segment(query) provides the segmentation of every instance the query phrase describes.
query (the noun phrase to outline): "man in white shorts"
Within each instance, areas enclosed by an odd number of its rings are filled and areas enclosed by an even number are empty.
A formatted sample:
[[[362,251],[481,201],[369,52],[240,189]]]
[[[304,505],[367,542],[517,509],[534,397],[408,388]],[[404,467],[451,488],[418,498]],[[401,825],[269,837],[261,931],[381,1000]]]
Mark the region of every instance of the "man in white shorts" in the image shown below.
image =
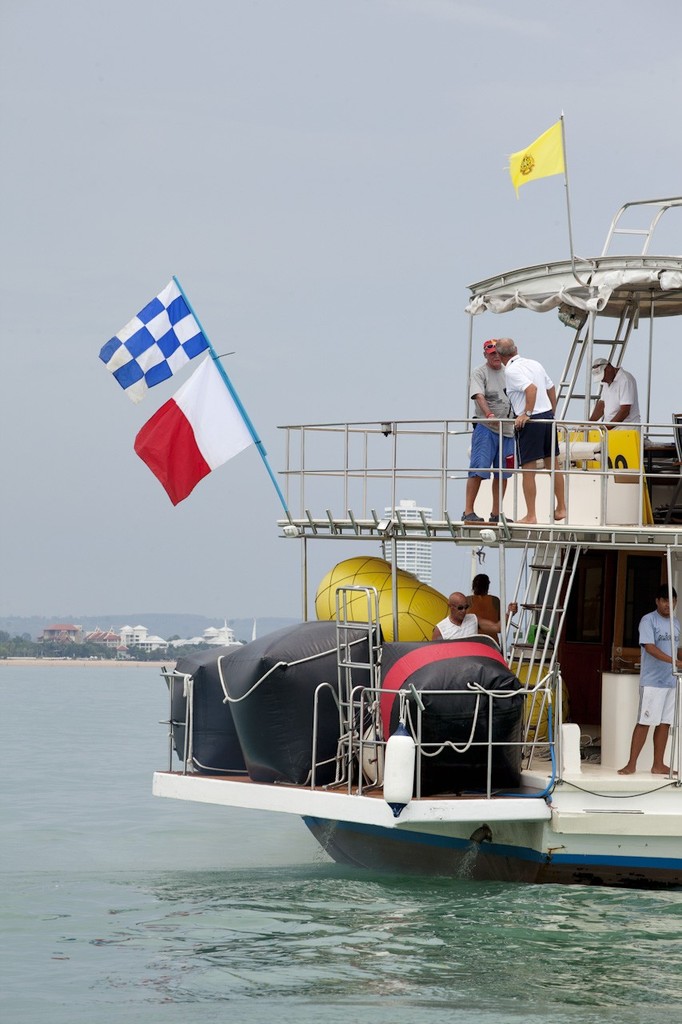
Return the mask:
[[[673,721],[676,689],[676,680],[673,672],[682,670],[679,622],[671,616],[667,584],[659,588],[656,597],[656,610],[643,616],[639,625],[639,639],[641,648],[640,701],[638,719],[633,731],[629,761],[618,773],[626,775],[636,772],[637,760],[646,740],[650,726],[654,726],[653,742],[654,756],[651,770],[653,774],[670,775],[670,769],[663,761],[670,725]],[[676,655],[673,663],[671,640],[671,624],[674,628],[674,648]],[[673,588],[673,612],[676,605],[677,595]]]

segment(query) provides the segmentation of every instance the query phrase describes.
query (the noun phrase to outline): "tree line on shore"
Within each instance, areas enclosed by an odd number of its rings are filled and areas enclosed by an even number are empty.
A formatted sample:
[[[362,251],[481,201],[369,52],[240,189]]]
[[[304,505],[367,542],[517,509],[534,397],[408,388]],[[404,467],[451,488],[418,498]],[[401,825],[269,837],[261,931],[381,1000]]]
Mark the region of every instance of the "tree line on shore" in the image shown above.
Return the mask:
[[[68,640],[62,641],[34,641],[28,633],[12,636],[7,632],[0,630],[0,658],[57,658],[115,660],[121,656],[116,649],[93,643],[79,643]],[[140,648],[130,647],[125,656],[126,660],[145,661],[157,661],[164,655],[163,651],[145,651]]]

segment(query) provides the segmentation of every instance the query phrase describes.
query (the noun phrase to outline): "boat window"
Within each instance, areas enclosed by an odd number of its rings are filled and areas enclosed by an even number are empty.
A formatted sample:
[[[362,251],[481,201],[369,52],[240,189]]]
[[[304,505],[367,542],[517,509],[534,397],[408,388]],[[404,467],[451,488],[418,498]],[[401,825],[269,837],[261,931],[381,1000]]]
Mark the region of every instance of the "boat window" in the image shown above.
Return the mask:
[[[623,611],[623,628],[622,647],[639,648],[639,623],[643,615],[653,610],[655,592],[661,584],[662,572],[662,561],[660,556],[628,556],[625,577],[625,597]]]
[[[569,642],[598,644],[602,642],[602,633],[605,563],[605,555],[601,552],[590,552],[583,555],[580,559],[567,608],[565,638]]]

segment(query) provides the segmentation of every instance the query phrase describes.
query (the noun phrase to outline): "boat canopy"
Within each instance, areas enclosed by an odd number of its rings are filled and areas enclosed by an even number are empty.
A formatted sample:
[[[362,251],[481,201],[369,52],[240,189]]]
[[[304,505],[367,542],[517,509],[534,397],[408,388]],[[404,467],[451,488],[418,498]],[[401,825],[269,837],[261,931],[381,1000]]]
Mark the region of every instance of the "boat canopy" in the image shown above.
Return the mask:
[[[536,312],[545,312],[563,306],[606,316],[619,317],[629,310],[636,310],[641,317],[682,315],[682,257],[668,256],[606,256],[591,260],[561,261],[523,268],[469,285],[473,297],[465,310],[473,316],[488,311],[504,313],[520,307]]]

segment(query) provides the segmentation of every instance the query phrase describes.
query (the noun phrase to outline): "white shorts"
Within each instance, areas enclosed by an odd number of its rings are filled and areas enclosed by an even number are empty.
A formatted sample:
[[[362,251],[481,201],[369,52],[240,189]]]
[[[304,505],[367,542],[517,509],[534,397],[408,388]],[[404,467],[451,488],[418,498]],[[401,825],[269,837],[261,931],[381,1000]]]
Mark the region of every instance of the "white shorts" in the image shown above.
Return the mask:
[[[640,688],[640,697],[638,717],[638,724],[650,726],[656,726],[660,724],[672,724],[673,720],[675,703],[675,687],[657,687],[645,686]]]

